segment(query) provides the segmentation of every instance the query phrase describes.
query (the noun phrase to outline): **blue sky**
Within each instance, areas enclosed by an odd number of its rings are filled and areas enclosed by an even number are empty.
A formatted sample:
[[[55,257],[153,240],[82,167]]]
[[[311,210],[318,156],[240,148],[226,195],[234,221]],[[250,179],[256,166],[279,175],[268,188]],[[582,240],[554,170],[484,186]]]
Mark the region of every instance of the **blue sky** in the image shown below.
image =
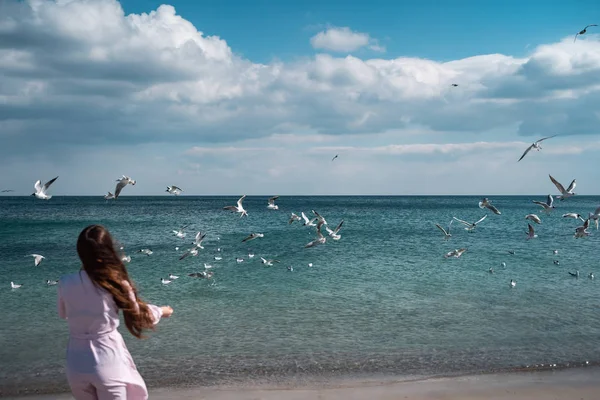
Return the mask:
[[[350,1],[173,1],[165,3],[139,0],[7,0],[0,2],[0,157],[0,188],[30,195],[34,181],[60,176],[52,188],[53,195],[102,195],[114,188],[115,179],[127,174],[138,182],[123,195],[163,194],[166,185],[178,185],[187,194],[548,194],[556,191],[548,179],[549,173],[565,184],[577,177],[579,194],[597,194],[597,152],[600,147],[600,29],[592,27],[574,43],[574,34],[589,23],[600,23],[600,9],[594,1],[550,2],[424,1],[416,2]],[[526,147],[537,138],[559,133],[558,137],[544,142],[542,151],[530,153],[522,162],[516,162]]]

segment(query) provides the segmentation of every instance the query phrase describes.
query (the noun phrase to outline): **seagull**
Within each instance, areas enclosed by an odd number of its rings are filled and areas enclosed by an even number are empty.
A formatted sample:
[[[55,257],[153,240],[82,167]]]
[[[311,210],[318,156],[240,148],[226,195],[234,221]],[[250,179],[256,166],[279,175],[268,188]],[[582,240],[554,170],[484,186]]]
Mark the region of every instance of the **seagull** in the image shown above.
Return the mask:
[[[576,213],[566,213],[562,215],[563,218],[567,218],[580,219],[581,221],[585,221],[580,214]]]
[[[174,280],[179,278],[180,277],[172,274],[169,274],[169,278],[170,280]]]
[[[281,196],[274,196],[270,198],[269,197],[267,208],[271,210],[277,210],[279,209],[278,205],[275,205],[275,200],[276,200]]]
[[[229,210],[235,212],[241,213],[241,214],[240,218],[244,216],[248,216],[247,212],[243,207],[242,203],[246,195],[243,195],[237,202],[237,206],[227,206],[222,209],[227,210]]]
[[[487,214],[480,219],[476,222],[472,223],[467,222],[463,220],[453,217],[456,220],[462,223],[468,227],[464,228],[468,231],[471,231],[475,229],[477,225],[478,224],[484,220],[487,216]]]
[[[588,229],[589,225],[589,219],[586,219],[583,225],[577,228],[576,227],[576,232],[574,236],[576,238],[580,238],[589,236],[590,234],[587,229]]]
[[[23,286],[21,285],[23,284],[15,284],[15,283],[11,281],[11,288],[13,289],[17,289]]]
[[[491,266],[488,271],[488,272],[493,274],[494,272],[493,268]]]
[[[466,248],[462,248],[460,249],[456,249],[445,254],[444,257],[447,258],[451,257],[458,258],[467,250]]]
[[[339,234],[338,233],[342,226],[344,222],[344,220],[342,220],[337,226],[334,230],[332,230],[327,226],[326,225],[326,230],[331,238],[336,241],[341,239],[341,235]]]
[[[123,262],[127,262],[127,263],[131,262],[131,257],[127,255],[123,255],[121,258],[122,263]]]
[[[37,180],[35,184],[34,185],[35,190],[36,190],[32,195],[39,199],[45,200],[49,200],[52,196],[46,193],[51,184],[59,177],[57,176],[44,184],[43,187],[41,184],[41,180]]]
[[[153,252],[151,249],[142,249],[137,251],[140,253],[142,253],[147,255],[148,256],[154,253]]]
[[[444,239],[447,240],[452,236],[450,233],[452,222],[453,224],[453,220],[451,220],[449,224],[447,232],[442,226],[438,225],[440,224],[435,224],[436,227],[442,231],[444,235]]]
[[[123,188],[129,184],[134,185],[136,184],[136,181],[131,179],[130,177],[123,175],[122,178],[115,180],[118,182],[115,189],[115,198],[116,200],[119,196]]]
[[[528,240],[535,238],[539,237],[538,236],[535,232],[533,226],[530,224],[528,224],[528,228],[527,239]]]
[[[588,219],[595,221],[596,226],[597,230],[599,226],[600,212],[600,207],[597,207],[594,213],[589,213]]]
[[[277,260],[268,260],[262,257],[261,258],[261,262],[266,266],[273,266],[273,263],[278,263],[281,261]]]
[[[316,216],[318,221],[322,222],[324,225],[328,225],[327,221],[317,212],[315,210],[311,210],[312,213]]]
[[[549,174],[550,179],[561,193],[561,194],[555,197],[561,200],[561,201],[569,197],[576,195],[577,194],[572,191],[575,189],[576,185],[576,181],[574,178],[567,189],[566,191],[563,186],[556,180],[550,175]]]
[[[538,140],[530,145],[525,151],[521,157],[518,161],[521,161],[531,149],[535,149],[538,151],[542,149],[542,147],[538,144],[543,141],[554,137],[558,135],[554,135],[552,136],[543,138]]]
[[[589,24],[591,25],[587,25],[584,29],[580,31],[575,35],[574,42],[576,41],[578,35],[582,35],[586,33],[588,28],[592,26],[599,26],[596,24]]]
[[[244,239],[243,238],[242,242],[245,242],[253,240],[257,238],[261,238],[264,237],[264,234],[260,233],[252,233]]]
[[[200,271],[202,272],[191,273],[187,276],[199,278],[203,278],[207,279],[211,278],[214,274],[212,271]]]
[[[525,219],[528,219],[538,224],[541,224],[541,219],[535,214],[529,214],[525,216]]]
[[[508,253],[512,255],[515,255],[515,251],[511,250],[508,250]]]
[[[14,192],[14,190],[10,189],[5,189],[0,192],[5,193]]]
[[[56,280],[46,280],[46,284],[49,286],[57,285],[58,283],[58,281]]]
[[[178,230],[172,230],[173,234],[177,237],[183,239],[186,237],[186,232],[185,234],[184,229],[189,225],[184,225]]]
[[[502,262],[501,265],[503,268],[506,268],[506,263],[504,262]]]
[[[209,269],[213,268],[213,266],[206,263],[204,263],[204,267],[205,269]]]
[[[115,199],[115,195],[113,194],[109,191],[104,197],[105,200]]]
[[[223,260],[222,259],[222,257],[220,256],[214,256],[214,260],[217,261]]]
[[[195,246],[191,248],[178,259],[181,260],[191,255],[192,256],[197,256],[198,254],[198,248],[199,247]]]
[[[558,250],[553,250],[553,254],[556,255],[558,254]]]
[[[253,252],[249,252],[248,254],[248,258],[254,258],[255,254]]]
[[[554,260],[553,263],[555,265],[560,265],[560,264],[559,260]]]
[[[451,86],[456,87],[458,87],[458,84],[454,83],[452,83]]]
[[[579,272],[578,270],[574,273],[569,271],[568,273],[572,276],[578,278],[579,278]]]
[[[288,271],[293,272],[293,267],[292,266],[288,266],[287,269]]]
[[[301,219],[301,217],[292,212],[288,224],[292,224],[295,221],[300,221]]]
[[[167,186],[167,188],[165,191],[169,193],[177,196],[178,195],[183,191],[182,189],[174,185],[170,185],[172,186]]]
[[[331,161],[333,162],[334,160],[338,158],[339,154],[336,154],[332,159]]]
[[[317,225],[313,222],[317,220],[317,218],[314,218],[310,220],[307,217],[304,213],[305,212],[301,212],[301,216],[304,221],[303,226],[315,226]]]
[[[202,242],[206,236],[206,233],[198,232],[197,233],[194,240],[191,244],[201,249],[204,249],[203,245],[202,247]],[[220,249],[217,250],[220,251]]]
[[[169,280],[162,278],[161,279],[161,283],[164,285],[170,284],[172,281],[173,280]]]
[[[483,198],[479,203],[479,208],[487,208],[493,212],[495,214],[499,215],[502,213],[494,206],[493,206],[487,198]]]
[[[324,222],[320,221],[317,225],[317,238],[314,240],[305,245],[304,247],[307,248],[313,247],[320,244],[324,244],[326,241],[326,239],[321,232],[321,228]]]
[[[34,264],[35,266],[39,266],[43,259],[45,259],[45,257],[41,255],[37,254],[31,254],[27,256],[31,256],[34,257]]]
[[[594,273],[592,272],[591,273],[590,272],[588,276],[590,279],[594,279]]]
[[[308,267],[312,267],[313,265],[313,263],[308,263]]]
[[[514,288],[516,285],[516,281],[515,281],[512,279],[511,278],[510,284],[511,288]]]
[[[532,202],[541,206],[546,213],[549,213],[553,209],[555,208],[553,204],[554,200],[552,196],[552,195],[549,194],[547,198],[547,199],[546,203],[534,200]]]

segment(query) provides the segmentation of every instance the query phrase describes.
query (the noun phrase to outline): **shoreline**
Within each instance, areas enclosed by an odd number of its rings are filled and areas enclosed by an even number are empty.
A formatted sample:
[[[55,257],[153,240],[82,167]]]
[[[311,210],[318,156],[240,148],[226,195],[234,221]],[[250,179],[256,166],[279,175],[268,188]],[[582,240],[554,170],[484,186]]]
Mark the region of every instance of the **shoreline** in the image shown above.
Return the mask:
[[[520,399],[536,400],[557,399],[564,400],[579,399],[589,400],[600,398],[600,366],[582,367],[508,370],[510,371],[448,376],[420,377],[407,377],[401,378],[392,376],[370,377],[341,377],[319,382],[254,383],[204,386],[172,387],[153,387],[152,382],[148,382],[150,398],[159,400],[178,399],[232,400],[274,400],[278,399],[299,400],[317,399],[324,400],[352,400],[364,399],[389,400],[402,398],[415,400],[452,399],[491,399],[495,400]],[[70,393],[31,394],[0,396],[7,399],[56,400],[73,399]]]

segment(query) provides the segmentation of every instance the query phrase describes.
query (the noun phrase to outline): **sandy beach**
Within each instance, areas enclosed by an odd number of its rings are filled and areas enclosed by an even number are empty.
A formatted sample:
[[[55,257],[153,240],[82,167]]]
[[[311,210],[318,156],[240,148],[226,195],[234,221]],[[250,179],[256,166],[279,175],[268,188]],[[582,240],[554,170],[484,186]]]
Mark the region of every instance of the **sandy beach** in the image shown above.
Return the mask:
[[[288,388],[280,386],[230,387],[207,387],[183,389],[163,388],[150,390],[150,398],[154,400],[181,399],[214,400],[304,400],[312,399],[327,400],[394,400],[398,399],[417,400],[474,400],[478,399],[497,400],[519,399],[536,400],[591,400],[600,398],[600,367],[590,367],[555,371],[545,371],[465,376],[461,377],[437,378],[400,382],[392,379],[340,381],[326,385]],[[59,395],[42,395],[18,397],[20,399],[43,400],[60,400],[73,399],[69,393]]]

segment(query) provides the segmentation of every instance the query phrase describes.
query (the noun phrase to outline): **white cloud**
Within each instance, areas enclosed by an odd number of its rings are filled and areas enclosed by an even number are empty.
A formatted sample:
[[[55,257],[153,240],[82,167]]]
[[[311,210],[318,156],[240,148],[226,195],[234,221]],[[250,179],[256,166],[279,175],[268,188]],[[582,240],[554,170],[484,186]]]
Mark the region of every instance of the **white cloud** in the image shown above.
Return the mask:
[[[385,48],[379,45],[376,40],[372,39],[367,33],[354,32],[349,27],[331,27],[318,33],[311,38],[310,42],[313,48],[318,49],[328,50],[336,52],[352,52],[367,46],[372,50],[381,52],[385,52]]]
[[[362,59],[350,55],[339,57],[324,53],[290,62],[257,63],[236,54],[222,37],[206,35],[166,4],[149,13],[126,15],[117,0],[28,1],[0,0],[0,155],[5,161],[0,169],[5,177],[21,170],[25,159],[29,169],[46,169],[51,156],[85,171],[85,159],[99,159],[101,154],[122,154],[128,149],[129,159],[116,157],[129,169],[140,163],[137,149],[146,146],[172,162],[194,145],[203,158],[211,152],[199,149],[250,147],[266,157],[265,162],[248,161],[256,170],[273,168],[273,159],[277,159],[277,174],[305,169],[323,149],[306,150],[313,144],[344,148],[370,160],[360,167],[375,174],[386,165],[388,155],[422,156],[440,155],[448,171],[458,171],[478,156],[468,146],[483,152],[511,152],[505,160],[518,158],[522,146],[538,137],[560,132],[562,139],[552,139],[575,155],[588,139],[580,135],[576,146],[568,144],[568,135],[600,133],[600,41],[592,34],[574,43],[570,34],[564,40],[532,48],[527,58],[501,54],[478,55],[448,62],[408,57]],[[333,181],[348,176],[356,167],[343,167],[311,190],[326,193],[355,188],[374,182],[361,171],[348,183]],[[369,35],[348,31],[350,40],[330,41],[334,27],[320,35],[321,45],[361,47],[378,45]],[[248,173],[222,166],[230,185],[252,180]],[[186,162],[173,168],[185,175],[206,167],[202,159],[188,170]],[[548,156],[559,150],[552,144],[541,152]],[[149,165],[144,172],[151,178],[158,165]],[[492,166],[498,161],[483,157],[478,162]],[[496,170],[505,178],[513,167]],[[435,173],[424,163],[423,172]],[[549,158],[535,157],[532,164]],[[493,139],[483,137],[495,131]],[[239,161],[228,159],[230,167]]]

